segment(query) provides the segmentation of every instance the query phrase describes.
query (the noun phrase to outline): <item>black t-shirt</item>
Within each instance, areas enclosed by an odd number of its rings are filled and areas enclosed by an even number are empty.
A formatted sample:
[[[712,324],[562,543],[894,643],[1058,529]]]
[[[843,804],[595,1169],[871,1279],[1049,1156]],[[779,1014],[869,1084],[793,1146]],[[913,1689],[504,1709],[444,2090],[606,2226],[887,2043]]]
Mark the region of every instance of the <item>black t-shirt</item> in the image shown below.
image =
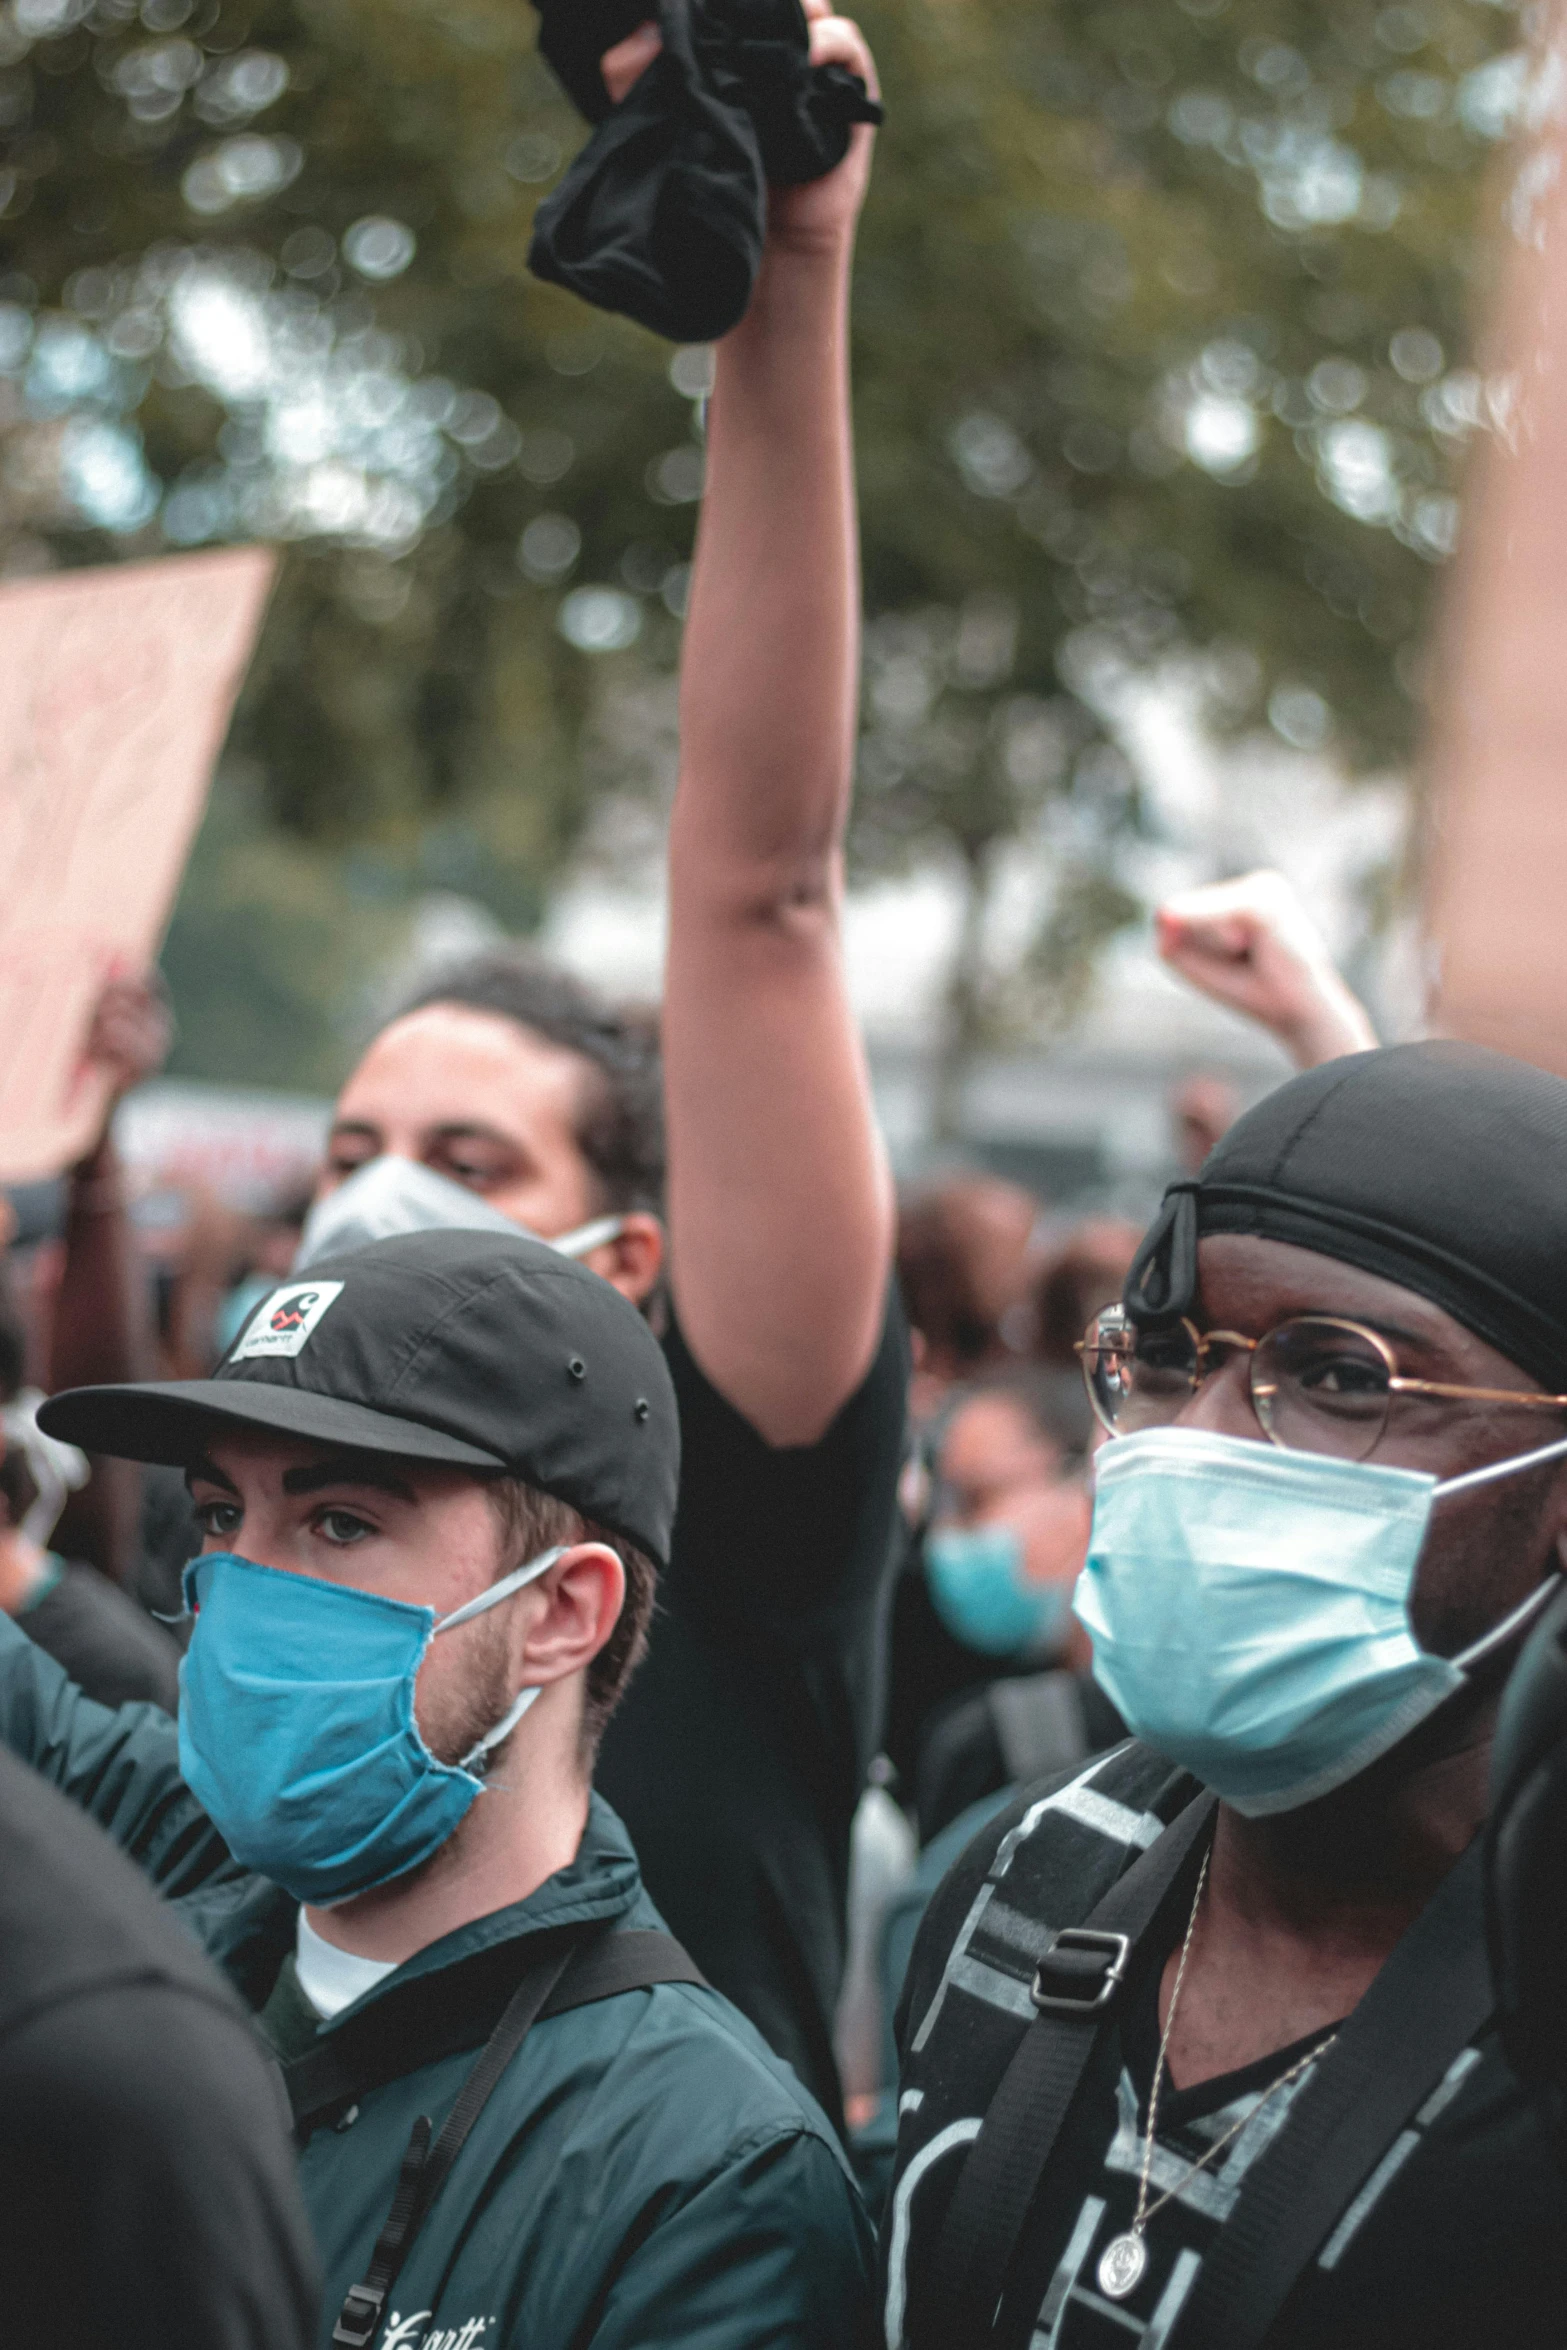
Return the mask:
[[[7,2344],[78,2350],[302,2350],[315,2339],[318,2291],[314,2251],[297,2193],[280,2089],[246,2019],[224,1985],[137,1871],[77,1809],[9,1755],[0,1756],[0,2333]]]
[[[125,1593],[90,1566],[54,1562],[50,1582],[15,1618],[22,1630],[59,1663],[89,1696],[110,1707],[137,1701],[154,1702],[172,1715],[177,1709],[180,1653],[176,1642]]]
[[[1134,1746],[1029,1794],[988,1822],[931,1903],[909,1973],[898,2025],[903,2061],[897,2163],[886,2242],[887,2343],[922,2342],[917,2321],[935,2242],[967,2148],[1033,2013],[1027,1987],[1048,1931],[1084,1920],[1113,1881],[1158,1834],[1176,1787],[1167,1763]],[[1464,2050],[1341,2216],[1267,2337],[1273,2350],[1498,2350],[1567,2340],[1567,2177],[1488,2030]],[[1157,2044],[1157,1968],[1119,2027],[1103,2032],[1022,2235],[1006,2306],[1020,2331],[1054,2350],[1162,2350],[1245,2179],[1313,2072],[1265,2094],[1313,2044],[1281,2050],[1253,2066],[1162,2097],[1149,2200],[1177,2190],[1146,2227],[1147,2267],[1135,2291],[1118,2302],[1101,2293],[1096,2269],[1111,2239],[1131,2225]],[[1239,2120],[1243,2125],[1201,2172],[1189,2167]]]
[[[843,1967],[850,1826],[878,1740],[908,1366],[902,1311],[893,1302],[871,1371],[817,1444],[772,1448],[716,1391],[673,1326],[664,1343],[681,1410],[682,1472],[673,1545],[646,1660],[609,1726],[595,1778],[628,1826],[651,1896],[712,1983],[740,2007],[836,2119],[842,2106],[830,2035]]]

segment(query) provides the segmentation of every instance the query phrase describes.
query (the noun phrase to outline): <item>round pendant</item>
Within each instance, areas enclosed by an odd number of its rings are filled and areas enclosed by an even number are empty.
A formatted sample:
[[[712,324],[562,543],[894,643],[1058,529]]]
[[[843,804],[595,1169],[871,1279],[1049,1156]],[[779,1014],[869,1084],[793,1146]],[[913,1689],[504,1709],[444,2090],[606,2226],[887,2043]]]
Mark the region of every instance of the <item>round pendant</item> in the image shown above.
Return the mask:
[[[1097,2271],[1098,2282],[1103,2294],[1114,2300],[1122,2300],[1134,2292],[1146,2271],[1148,2256],[1142,2236],[1128,2232],[1117,2235],[1110,2241],[1100,2259]]]

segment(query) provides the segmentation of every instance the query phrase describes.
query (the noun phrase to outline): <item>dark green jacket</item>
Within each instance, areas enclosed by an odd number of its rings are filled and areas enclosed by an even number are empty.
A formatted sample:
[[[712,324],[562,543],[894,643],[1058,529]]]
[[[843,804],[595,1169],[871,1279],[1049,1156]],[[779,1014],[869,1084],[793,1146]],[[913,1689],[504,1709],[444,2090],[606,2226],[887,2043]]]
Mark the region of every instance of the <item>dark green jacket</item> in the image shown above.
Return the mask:
[[[713,1991],[660,1984],[538,2022],[488,2103],[428,2217],[398,2282],[377,2350],[750,2350],[789,2344],[847,2350],[866,2341],[870,2228],[826,2118],[748,2023]],[[274,1886],[237,1868],[179,1777],[175,1726],[151,1705],[109,1711],[88,1701],[49,1658],[0,1616],[0,1739],[74,1798],[160,1885],[254,2009],[287,2010],[295,1905]],[[324,2346],[346,2290],[365,2272],[415,2116],[428,2113],[437,2131],[474,2060],[471,2051],[426,2064],[364,2097],[352,2120],[317,2130],[301,2153],[301,2180],[326,2273]],[[479,1949],[582,1919],[659,1925],[618,1817],[595,1797],[578,1856],[525,1901],[464,1927],[419,1954],[345,2015],[358,2013],[395,1984],[438,1972]]]

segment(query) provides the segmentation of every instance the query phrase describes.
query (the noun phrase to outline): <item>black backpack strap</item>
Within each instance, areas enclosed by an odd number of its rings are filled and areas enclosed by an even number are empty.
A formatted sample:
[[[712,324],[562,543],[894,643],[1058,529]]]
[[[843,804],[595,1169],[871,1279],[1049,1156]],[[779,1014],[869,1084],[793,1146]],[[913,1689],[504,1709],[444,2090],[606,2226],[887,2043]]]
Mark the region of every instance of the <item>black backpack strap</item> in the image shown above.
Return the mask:
[[[1038,1965],[1031,1992],[1037,2013],[1013,2055],[963,2166],[937,2242],[928,2301],[917,2331],[936,2350],[966,2350],[990,2339],[1015,2249],[1037,2190],[1099,2036],[1119,1996],[1175,1905],[1185,1874],[1211,1832],[1217,1799],[1207,1795],[1194,1801],[1106,1892],[1083,1927],[1058,1930]]]
[[[1286,2124],[1247,2176],[1230,2216],[1209,2251],[1171,2339],[1194,2350],[1258,2350],[1295,2284],[1383,2156],[1493,2012],[1494,1996],[1483,1932],[1481,1840],[1477,1838],[1387,1960],[1293,2105]]]
[[[417,2117],[402,2163],[393,2202],[378,2237],[364,2278],[349,2289],[331,2336],[332,2350],[366,2350],[378,2331],[388,2295],[423,2220],[493,2090],[576,1953],[570,1946],[540,1961],[525,1974],[468,2075],[438,2137],[432,2145],[429,2117]]]
[[[501,1944],[391,1990],[281,2068],[299,2142],[303,2143],[324,2118],[420,2065],[482,2046],[517,1990],[519,1957],[540,1965],[551,1955],[580,1954],[569,1975],[557,1981],[541,2013],[547,2015],[660,1982],[705,1982],[683,1947],[666,1933],[644,1930],[618,1932],[600,1927],[583,1932],[546,1931],[522,1946]]]
[[[394,2196],[364,2277],[347,2293],[330,2340],[334,2350],[368,2350],[380,2327],[387,2299],[421,2226],[489,2098],[535,2022],[629,1991],[669,1982],[705,1984],[689,1955],[669,1935],[654,1931],[615,1932],[597,1928],[589,1941],[551,1939],[551,1948],[528,1969],[512,1993],[433,2143],[429,2117],[419,2116],[410,2135]],[[426,2059],[404,2047],[403,2072]]]
[[[552,1989],[540,2010],[540,2018],[549,2018],[629,1991],[664,1984],[687,1984],[709,1989],[704,1976],[681,1944],[668,1934],[658,1930],[628,1930],[603,1934],[580,1947],[574,1964]]]

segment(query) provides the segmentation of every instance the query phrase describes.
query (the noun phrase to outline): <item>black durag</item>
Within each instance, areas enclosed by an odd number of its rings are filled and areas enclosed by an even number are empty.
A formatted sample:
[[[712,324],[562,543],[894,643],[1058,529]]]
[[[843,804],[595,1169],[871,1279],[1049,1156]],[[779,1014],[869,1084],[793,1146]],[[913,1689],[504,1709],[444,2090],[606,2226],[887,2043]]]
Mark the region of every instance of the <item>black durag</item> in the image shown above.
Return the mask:
[[[1153,1327],[1194,1312],[1198,1304],[1198,1241],[1212,1234],[1248,1234],[1304,1247],[1394,1282],[1434,1302],[1553,1393],[1567,1392],[1567,1081],[1496,1052],[1451,1041],[1429,1041],[1352,1055],[1323,1065],[1284,1084],[1235,1123],[1192,1180],[1172,1184],[1128,1274],[1124,1303],[1134,1322]]]
[[[750,301],[765,238],[767,185],[798,185],[825,175],[845,157],[853,124],[883,118],[861,78],[839,65],[811,67],[807,23],[797,0],[556,0],[536,0],[541,15],[540,48],[580,111],[598,127],[536,215],[529,265],[533,272],[679,343],[710,342],[736,326]],[[611,105],[598,65],[603,52],[656,16],[663,50],[618,106]]]

